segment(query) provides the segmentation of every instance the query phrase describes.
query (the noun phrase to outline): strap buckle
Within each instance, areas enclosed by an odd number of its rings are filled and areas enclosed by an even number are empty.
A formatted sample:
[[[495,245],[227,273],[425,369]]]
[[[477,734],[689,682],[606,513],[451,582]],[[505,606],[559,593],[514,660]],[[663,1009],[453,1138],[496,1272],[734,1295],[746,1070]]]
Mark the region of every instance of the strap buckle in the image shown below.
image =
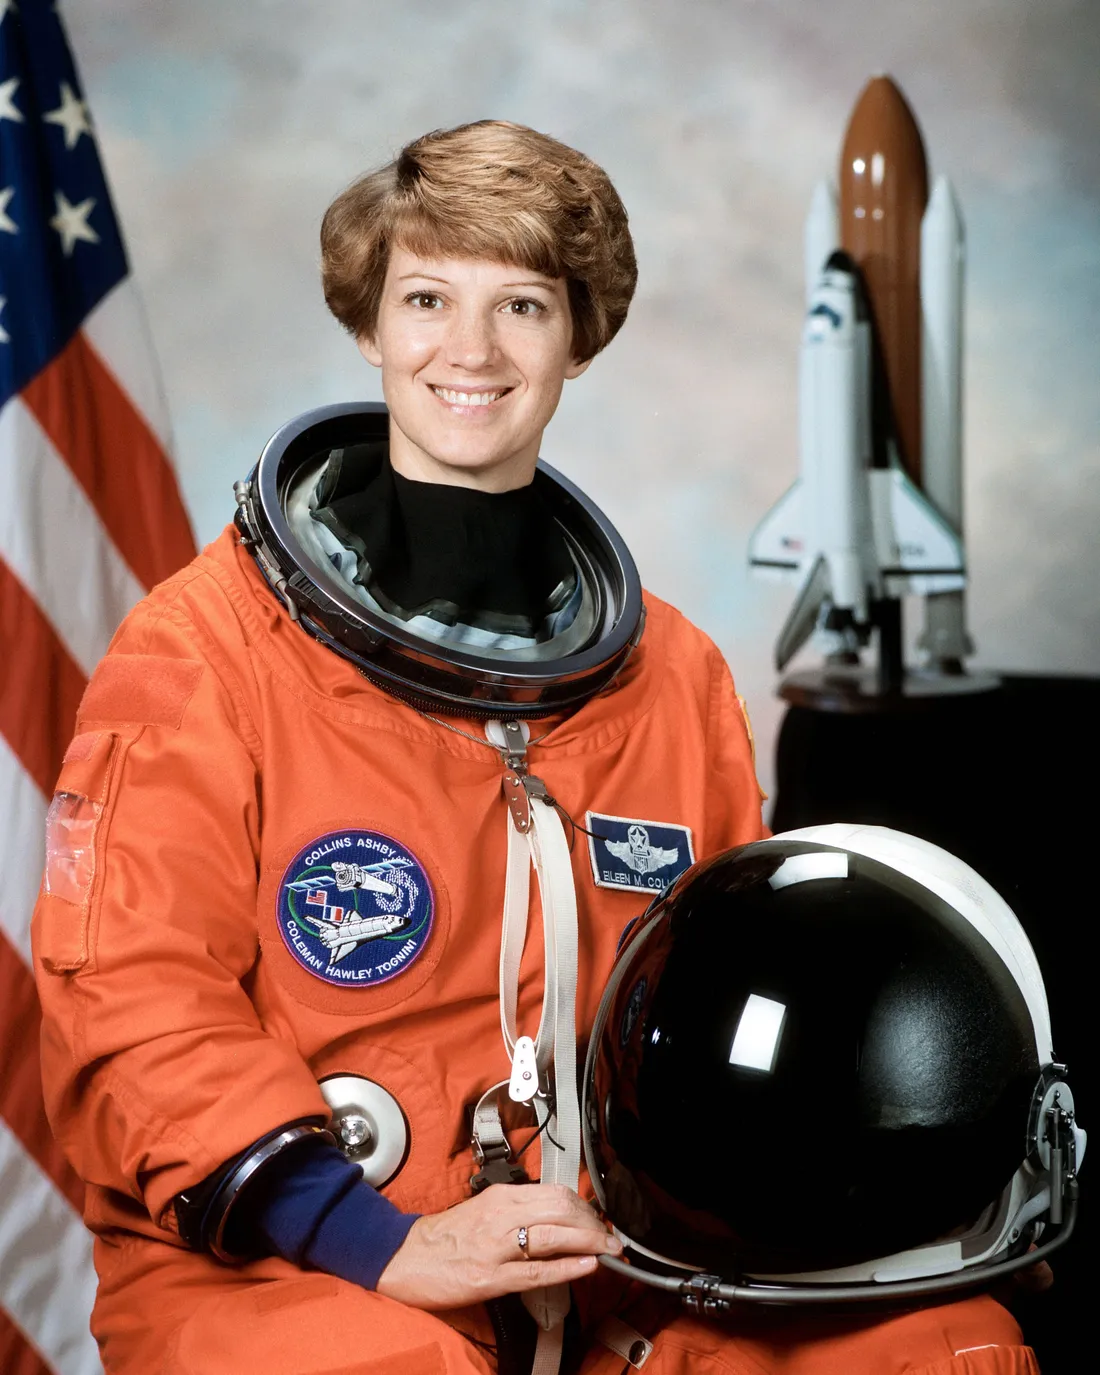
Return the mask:
[[[470,1177],[470,1186],[473,1193],[477,1194],[494,1184],[522,1184],[531,1182],[529,1177],[521,1165],[510,1162],[510,1149],[508,1156],[487,1159],[480,1169]]]
[[[469,1179],[473,1194],[477,1194],[493,1184],[518,1184],[531,1182],[522,1166],[512,1161],[512,1153],[510,1145],[506,1138],[496,1143],[485,1145],[475,1135],[473,1141],[473,1154],[480,1169]]]
[[[493,1086],[483,1095],[474,1112],[472,1139],[472,1148],[475,1161],[479,1168],[470,1179],[471,1190],[476,1194],[493,1184],[515,1184],[531,1182],[523,1167],[513,1161],[511,1146],[505,1134],[497,1099],[498,1092],[507,1086],[507,1082]]]

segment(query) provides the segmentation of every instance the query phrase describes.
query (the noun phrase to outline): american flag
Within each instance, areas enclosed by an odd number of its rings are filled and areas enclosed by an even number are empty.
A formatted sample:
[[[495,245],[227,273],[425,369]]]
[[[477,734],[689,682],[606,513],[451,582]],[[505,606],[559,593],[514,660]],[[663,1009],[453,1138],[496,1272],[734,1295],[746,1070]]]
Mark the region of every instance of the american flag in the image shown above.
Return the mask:
[[[90,1238],[80,1220],[83,1189],[53,1141],[44,1115],[39,1077],[39,1014],[32,975],[29,924],[42,870],[44,816],[84,685],[121,618],[148,588],[191,559],[195,545],[169,459],[166,411],[153,357],[76,71],[53,0],[0,0],[0,1370],[6,1375],[94,1375],[100,1364],[86,1324],[94,1290]]]

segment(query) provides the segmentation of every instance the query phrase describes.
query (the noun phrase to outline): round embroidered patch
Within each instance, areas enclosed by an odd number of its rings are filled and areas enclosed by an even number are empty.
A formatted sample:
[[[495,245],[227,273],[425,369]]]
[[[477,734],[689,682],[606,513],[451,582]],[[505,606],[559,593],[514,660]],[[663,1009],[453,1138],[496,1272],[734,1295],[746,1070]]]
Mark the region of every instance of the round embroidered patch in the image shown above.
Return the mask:
[[[423,866],[409,850],[393,838],[367,829],[330,832],[311,842],[292,859],[281,880],[278,898],[278,924],[285,944],[298,963],[310,973],[331,984],[364,987],[387,982],[411,966],[423,952],[433,927],[434,907],[432,888]]]

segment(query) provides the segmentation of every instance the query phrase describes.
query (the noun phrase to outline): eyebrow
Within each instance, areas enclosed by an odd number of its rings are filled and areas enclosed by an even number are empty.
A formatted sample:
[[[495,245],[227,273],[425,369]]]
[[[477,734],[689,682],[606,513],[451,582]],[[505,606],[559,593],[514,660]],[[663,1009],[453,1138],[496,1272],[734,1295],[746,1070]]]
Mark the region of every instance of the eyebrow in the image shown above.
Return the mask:
[[[525,281],[509,282],[500,284],[502,288],[533,287],[540,287],[548,290],[552,290],[555,279],[544,278]],[[451,280],[423,272],[412,272],[401,276],[396,280],[403,281],[416,279],[433,281],[449,285]]]

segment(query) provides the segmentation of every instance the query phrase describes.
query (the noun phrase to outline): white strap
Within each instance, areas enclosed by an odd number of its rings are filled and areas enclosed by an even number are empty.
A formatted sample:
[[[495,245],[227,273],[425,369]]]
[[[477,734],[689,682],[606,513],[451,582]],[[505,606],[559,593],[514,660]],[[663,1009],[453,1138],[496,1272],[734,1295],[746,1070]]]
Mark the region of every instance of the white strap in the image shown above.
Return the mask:
[[[552,1063],[552,1112],[544,1098],[533,1098],[538,1125],[543,1131],[541,1180],[576,1189],[579,1177],[581,1138],[577,1072],[575,1011],[577,982],[578,930],[576,895],[568,844],[557,809],[541,796],[531,795],[518,768],[508,781],[523,788],[530,823],[521,831],[510,808],[507,822],[508,838],[499,976],[502,1035],[511,1061],[519,1034],[517,1025],[520,969],[529,920],[531,866],[535,871],[542,909],[544,948],[544,987],[539,1026],[534,1041],[536,1063],[542,1084]],[[523,1302],[540,1327],[531,1375],[557,1375],[560,1366],[565,1318],[571,1305],[568,1285],[558,1285],[524,1293]],[[493,1102],[485,1110],[495,1112],[495,1094],[487,1095]],[[486,735],[499,746],[493,735],[491,722]]]
[[[555,808],[535,799],[531,811],[533,825],[529,837],[542,901],[544,929],[547,933],[544,1012],[551,1011],[553,1031],[554,1095],[555,1112],[549,1130],[557,1144],[542,1140],[542,1181],[578,1187],[581,1141],[580,1106],[578,1097],[575,1012],[578,956],[578,925],[576,896],[571,860],[562,822]]]
[[[577,1089],[575,1012],[578,944],[576,897],[569,851],[562,824],[555,808],[535,798],[531,803],[531,827],[526,837],[538,882],[543,913],[545,965],[542,1025],[553,1027],[549,1046],[540,1028],[540,1043],[536,1043],[540,1058],[551,1049],[554,1069],[554,1109],[541,1139],[541,1182],[578,1187],[580,1151],[580,1113]],[[562,1325],[570,1307],[569,1287],[563,1284],[531,1291],[522,1296],[526,1307],[539,1324],[540,1332],[533,1375],[555,1375],[560,1354]]]
[[[624,1359],[634,1368],[641,1368],[648,1359],[653,1349],[652,1343],[624,1322],[614,1316],[609,1316],[601,1322],[595,1333],[596,1340]]]
[[[513,1056],[518,1033],[517,1012],[520,966],[528,927],[531,866],[533,862],[533,829],[523,836],[509,818],[504,906],[500,961],[500,1011],[502,1032],[509,1058]],[[550,996],[553,931],[544,911],[544,994],[539,1026],[534,1038],[539,1071],[545,1076],[554,1049],[547,1028],[553,1016]]]
[[[531,1375],[558,1375],[561,1360],[564,1334],[564,1321],[560,1320],[551,1328],[539,1327],[532,1365]]]

